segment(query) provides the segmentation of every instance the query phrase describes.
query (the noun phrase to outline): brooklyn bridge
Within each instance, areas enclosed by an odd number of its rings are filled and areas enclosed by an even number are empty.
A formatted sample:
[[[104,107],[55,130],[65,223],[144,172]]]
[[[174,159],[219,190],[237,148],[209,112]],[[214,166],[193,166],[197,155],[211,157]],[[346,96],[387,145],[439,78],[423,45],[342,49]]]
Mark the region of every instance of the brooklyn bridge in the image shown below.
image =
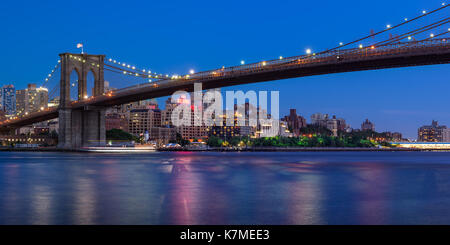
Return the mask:
[[[447,10],[448,4],[434,10],[427,12],[392,26],[388,25],[385,29],[346,43],[340,43],[336,47],[315,53],[308,49],[305,54],[289,57],[283,57],[230,67],[221,67],[212,70],[197,72],[192,71],[184,75],[168,75],[138,68],[103,55],[64,53],[59,55],[58,64],[43,84],[47,87],[55,70],[59,68],[60,78],[53,90],[53,96],[59,96],[60,102],[58,107],[45,108],[40,111],[9,119],[0,123],[0,131],[4,134],[13,134],[17,128],[39,122],[59,118],[59,148],[72,149],[88,145],[91,142],[105,142],[105,112],[106,108],[131,102],[171,95],[177,91],[193,91],[195,83],[202,83],[203,89],[209,89],[246,84],[326,74],[416,66],[446,64],[450,62],[449,17],[439,18],[431,23],[427,22],[420,24],[422,19]],[[141,81],[133,85],[106,91],[104,87],[105,72]],[[89,95],[88,73],[94,74],[92,94]],[[71,97],[71,90],[76,84],[76,99]],[[74,70],[78,78],[75,82],[71,76]]]

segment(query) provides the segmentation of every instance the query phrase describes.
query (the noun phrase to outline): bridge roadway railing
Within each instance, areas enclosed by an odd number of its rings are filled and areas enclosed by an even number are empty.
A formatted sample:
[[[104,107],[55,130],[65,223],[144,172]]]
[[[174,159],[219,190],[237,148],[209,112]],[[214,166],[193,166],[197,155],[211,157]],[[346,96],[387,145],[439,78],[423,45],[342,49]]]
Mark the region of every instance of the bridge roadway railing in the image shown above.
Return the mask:
[[[341,50],[338,49],[328,52],[316,54],[304,55],[259,62],[250,64],[217,69],[196,73],[176,79],[166,79],[160,80],[154,83],[148,83],[136,85],[116,90],[113,92],[119,93],[144,87],[166,85],[172,82],[189,81],[203,81],[214,80],[220,78],[230,78],[244,75],[277,70],[282,70],[305,67],[321,64],[326,64],[337,63],[345,61],[350,61],[365,60],[373,58],[395,56],[412,54],[413,55],[422,52],[428,52],[434,50],[434,48],[441,49],[450,46],[450,40],[445,39],[434,39],[421,41],[401,42],[392,44],[373,47],[369,46],[362,48],[357,48]]]

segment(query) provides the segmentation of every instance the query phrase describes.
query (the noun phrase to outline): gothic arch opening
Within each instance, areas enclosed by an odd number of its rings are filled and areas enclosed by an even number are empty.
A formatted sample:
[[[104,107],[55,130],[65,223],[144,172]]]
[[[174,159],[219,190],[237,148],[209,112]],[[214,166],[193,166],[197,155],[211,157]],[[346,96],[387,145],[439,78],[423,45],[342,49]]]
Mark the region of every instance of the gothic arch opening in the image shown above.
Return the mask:
[[[80,74],[77,68],[74,68],[70,74],[70,97],[71,101],[75,101],[79,100],[79,82]]]
[[[95,85],[96,77],[92,69],[90,69],[87,74],[86,77],[87,92],[87,96],[88,98],[94,95],[95,94],[94,89]]]

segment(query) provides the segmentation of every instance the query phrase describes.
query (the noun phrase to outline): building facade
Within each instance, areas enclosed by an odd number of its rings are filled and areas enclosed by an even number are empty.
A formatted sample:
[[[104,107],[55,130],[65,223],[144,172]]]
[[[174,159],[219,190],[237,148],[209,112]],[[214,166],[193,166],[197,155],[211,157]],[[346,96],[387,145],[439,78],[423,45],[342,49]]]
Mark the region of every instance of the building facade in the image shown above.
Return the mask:
[[[375,131],[375,125],[367,119],[362,123],[361,128],[361,130],[364,131]]]
[[[332,132],[334,136],[338,136],[338,131],[344,131],[348,128],[347,127],[345,119],[341,118],[338,118],[334,115],[330,118],[328,114],[326,114],[316,113],[311,115],[311,124],[327,128],[328,129]]]
[[[437,121],[433,120],[431,125],[427,125],[423,126],[418,129],[418,141],[421,142],[449,142],[450,140],[450,134],[449,129],[445,126],[440,126]]]
[[[128,127],[128,119],[125,114],[121,113],[107,113],[105,117],[105,126],[106,130],[117,129],[124,130],[122,131],[128,132],[129,128]]]
[[[300,129],[306,126],[307,126],[305,118],[299,115],[297,115],[296,110],[297,109],[290,109],[290,111],[289,115],[286,116],[281,120],[285,122],[285,126],[292,132],[294,136],[299,136],[300,134]]]
[[[7,117],[11,117],[16,115],[16,94],[15,87],[12,85],[6,85],[1,88],[1,99],[2,109],[5,113]]]

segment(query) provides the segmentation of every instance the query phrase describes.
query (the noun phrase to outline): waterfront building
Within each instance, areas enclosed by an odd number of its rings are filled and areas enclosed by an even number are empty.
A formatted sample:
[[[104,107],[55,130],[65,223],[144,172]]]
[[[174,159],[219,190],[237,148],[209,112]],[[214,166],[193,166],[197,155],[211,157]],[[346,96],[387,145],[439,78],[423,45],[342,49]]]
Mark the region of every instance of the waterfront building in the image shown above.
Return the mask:
[[[364,131],[374,131],[375,133],[375,125],[367,119],[362,123],[361,128],[361,130]]]
[[[124,130],[122,131],[128,132],[129,128],[128,127],[128,119],[124,113],[120,113],[114,112],[112,113],[110,113],[106,114],[105,119],[105,126],[106,130],[117,129]]]
[[[156,141],[157,145],[161,146],[167,144],[176,140],[176,134],[177,132],[175,128],[171,127],[153,127],[148,131],[150,140]]]
[[[447,127],[448,126],[439,126],[438,121],[433,120],[431,125],[427,125],[423,126],[418,129],[418,141],[421,142],[441,142],[450,141],[449,134]]]
[[[401,133],[397,132],[386,132],[382,133],[385,134],[387,138],[391,140],[393,142],[399,142],[406,141],[403,138]]]
[[[334,136],[338,136],[338,131],[346,131],[348,127],[347,127],[345,119],[341,118],[338,118],[334,115],[330,118],[328,114],[327,114],[316,113],[311,115],[311,124],[327,128],[328,129],[332,132]]]
[[[305,118],[299,115],[297,115],[296,110],[297,109],[290,109],[290,113],[281,120],[285,122],[285,124],[282,124],[285,126],[292,132],[294,136],[299,136],[300,134],[300,129],[303,127],[307,126]]]
[[[450,128],[445,128],[447,129],[443,129],[443,142],[450,142]]]
[[[128,132],[134,135],[139,136],[143,134],[147,131],[148,132],[151,128],[156,127],[161,127],[161,111],[158,109],[142,108],[140,109],[133,109],[130,111],[130,115],[128,123]]]
[[[5,113],[7,117],[10,117],[15,116],[16,112],[16,93],[14,85],[6,85],[1,88],[0,94],[1,92],[1,101],[2,109]]]

